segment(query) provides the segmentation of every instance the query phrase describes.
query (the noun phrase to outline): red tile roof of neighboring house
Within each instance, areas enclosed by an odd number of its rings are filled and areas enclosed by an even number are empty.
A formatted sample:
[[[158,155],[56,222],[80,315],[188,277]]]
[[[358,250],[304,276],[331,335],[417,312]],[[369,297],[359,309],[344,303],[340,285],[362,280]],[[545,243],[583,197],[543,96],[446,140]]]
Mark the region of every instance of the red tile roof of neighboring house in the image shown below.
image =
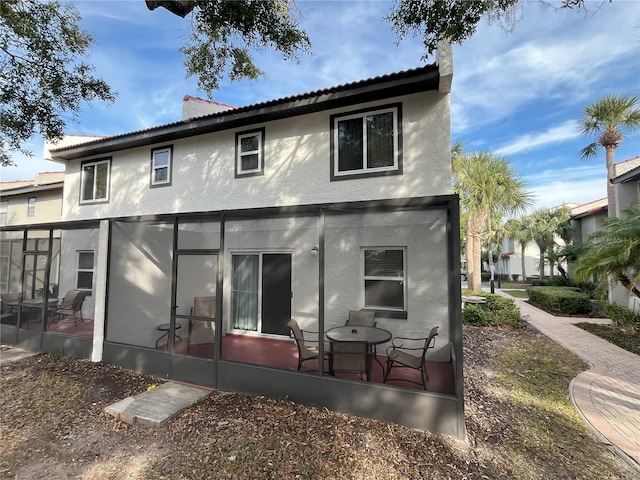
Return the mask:
[[[190,100],[216,105],[229,109],[233,109],[237,108],[237,107],[219,102],[192,96],[187,94],[183,97],[183,101],[192,101]]]
[[[19,180],[0,182],[0,191],[5,192],[18,193],[17,190],[26,190],[30,191],[39,187],[53,187],[51,188],[63,187],[65,171],[58,171],[56,172],[38,172],[35,179],[29,180]]]

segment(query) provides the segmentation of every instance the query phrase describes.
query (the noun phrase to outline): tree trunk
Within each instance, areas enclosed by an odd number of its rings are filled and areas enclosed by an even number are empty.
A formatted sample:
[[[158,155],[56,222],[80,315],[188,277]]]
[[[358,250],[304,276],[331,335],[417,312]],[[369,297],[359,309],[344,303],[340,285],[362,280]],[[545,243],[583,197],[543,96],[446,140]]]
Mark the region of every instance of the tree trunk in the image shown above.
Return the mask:
[[[526,281],[526,277],[525,264],[526,264],[525,257],[526,245],[522,244],[521,245],[521,257],[522,277],[522,281],[524,282]]]
[[[475,216],[469,213],[467,220],[467,270],[468,288],[474,292],[479,292],[481,289],[481,253],[481,239],[482,229],[477,226],[481,224]]]
[[[628,277],[622,274],[617,274],[617,280],[631,293],[636,296],[640,298],[640,289],[639,291],[637,287],[635,287]]]
[[[615,178],[614,167],[615,151],[615,147],[607,147],[606,150],[607,184],[608,213],[608,218],[617,217],[616,207],[615,190],[614,186],[609,179]]]
[[[544,280],[545,278],[545,264],[544,260],[545,250],[541,249],[540,248],[539,263],[539,276],[540,280]]]

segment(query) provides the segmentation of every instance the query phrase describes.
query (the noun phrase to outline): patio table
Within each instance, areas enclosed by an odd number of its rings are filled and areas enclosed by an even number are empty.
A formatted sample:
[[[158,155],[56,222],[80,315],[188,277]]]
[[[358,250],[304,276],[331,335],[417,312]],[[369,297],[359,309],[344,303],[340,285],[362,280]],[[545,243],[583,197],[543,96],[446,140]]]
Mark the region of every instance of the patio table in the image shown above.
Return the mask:
[[[326,332],[326,336],[330,341],[351,342],[366,342],[370,351],[373,351],[373,346],[390,341],[392,337],[391,332],[377,327],[363,326],[339,326],[331,329]],[[384,366],[374,354],[375,359],[384,371]]]

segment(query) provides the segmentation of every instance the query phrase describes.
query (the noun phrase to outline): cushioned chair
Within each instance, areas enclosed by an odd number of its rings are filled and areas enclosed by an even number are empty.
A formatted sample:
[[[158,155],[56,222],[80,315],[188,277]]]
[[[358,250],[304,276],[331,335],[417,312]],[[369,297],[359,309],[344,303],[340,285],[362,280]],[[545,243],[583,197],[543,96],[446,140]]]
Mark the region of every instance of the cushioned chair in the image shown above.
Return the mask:
[[[291,319],[287,324],[296,343],[298,351],[298,364],[297,369],[300,370],[303,362],[305,361],[319,358],[319,349],[315,346],[308,345],[308,343],[313,343],[318,344],[317,340],[304,339],[304,332],[317,335],[319,332],[306,331],[301,329],[295,319]],[[329,352],[330,346],[329,342],[324,342],[324,350],[326,356]]]
[[[331,350],[329,353],[329,372],[332,376],[337,372],[342,371],[359,373],[361,380],[363,372],[366,376],[368,382],[371,378],[371,362],[372,352],[369,350],[367,342],[352,341],[333,341],[331,344]]]
[[[426,385],[428,378],[426,367],[426,353],[429,348],[434,348],[438,328],[437,326],[432,328],[427,338],[418,338],[396,337],[392,339],[391,346],[387,348],[387,365],[383,382],[384,384],[388,380],[396,380],[405,381],[422,385],[424,390],[427,390]],[[421,383],[405,378],[389,378],[389,374],[392,368],[398,368],[398,367],[414,369],[420,371],[421,377]],[[415,352],[418,354],[408,353],[410,352]]]
[[[378,324],[375,321],[375,312],[371,311],[359,311],[353,310],[349,312],[349,316],[346,325],[349,326],[365,326],[374,327]]]
[[[214,323],[206,320],[189,319],[187,351],[189,353],[192,344],[199,344],[214,343]],[[194,297],[194,305],[191,310],[191,316],[215,319],[216,296],[206,296],[204,297]]]
[[[73,317],[73,321],[76,326],[84,321],[82,314],[82,305],[85,299],[91,292],[82,290],[70,290],[65,295],[63,299],[59,302],[58,308],[54,313],[58,315],[58,320],[61,320],[67,316]],[[80,318],[78,323],[78,314]]]

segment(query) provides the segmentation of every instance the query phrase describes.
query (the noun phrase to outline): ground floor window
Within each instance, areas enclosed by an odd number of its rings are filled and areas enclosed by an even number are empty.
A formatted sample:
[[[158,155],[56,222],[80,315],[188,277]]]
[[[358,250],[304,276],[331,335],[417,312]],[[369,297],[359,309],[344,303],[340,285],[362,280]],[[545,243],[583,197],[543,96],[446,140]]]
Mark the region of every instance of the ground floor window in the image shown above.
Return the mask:
[[[405,295],[406,284],[404,259],[406,251],[402,248],[363,248],[364,264],[364,308],[370,308],[400,310],[406,310]]]
[[[79,251],[77,259],[77,273],[76,288],[82,290],[91,290],[93,286],[94,258],[94,251]]]

